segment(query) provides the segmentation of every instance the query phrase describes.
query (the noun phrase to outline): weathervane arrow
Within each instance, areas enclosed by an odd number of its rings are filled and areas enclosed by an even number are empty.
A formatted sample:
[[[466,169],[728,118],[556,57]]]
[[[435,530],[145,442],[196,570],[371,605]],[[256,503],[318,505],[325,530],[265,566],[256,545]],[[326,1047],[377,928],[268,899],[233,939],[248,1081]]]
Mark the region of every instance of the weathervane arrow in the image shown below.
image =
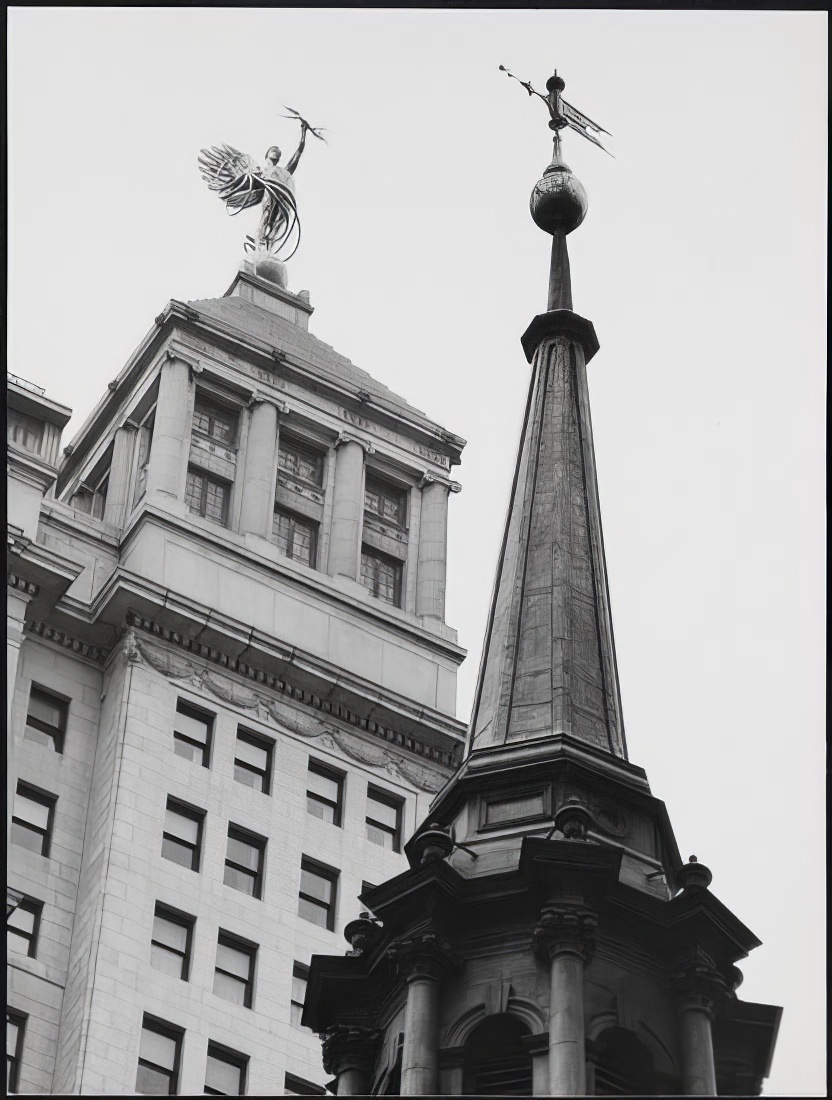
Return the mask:
[[[562,79],[558,78],[556,70],[553,75],[547,82],[547,89],[550,95],[545,96],[534,89],[530,82],[520,80],[504,66],[500,64],[499,69],[504,72],[511,78],[517,80],[527,91],[530,96],[535,95],[546,104],[550,114],[550,128],[556,131],[568,126],[610,155],[615,156],[602,143],[596,135],[602,133],[612,136],[608,131],[561,98],[560,93],[564,85]]]

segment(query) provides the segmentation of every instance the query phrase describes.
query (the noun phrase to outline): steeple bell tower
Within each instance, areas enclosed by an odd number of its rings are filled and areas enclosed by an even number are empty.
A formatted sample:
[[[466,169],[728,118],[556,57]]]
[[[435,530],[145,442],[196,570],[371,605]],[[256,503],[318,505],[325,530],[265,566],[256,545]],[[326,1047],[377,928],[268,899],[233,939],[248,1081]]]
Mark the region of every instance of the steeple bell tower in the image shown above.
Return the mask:
[[[759,1093],[773,1049],[781,1009],[739,1001],[735,993],[742,977],[735,964],[760,942],[710,891],[711,872],[694,858],[682,864],[664,804],[652,795],[644,772],[627,758],[602,536],[586,370],[599,346],[592,323],[573,310],[566,238],[587,215],[587,194],[561,157],[561,133],[568,125],[596,143],[599,127],[561,98],[565,82],[554,73],[547,83],[546,102],[554,135],[553,158],[531,193],[531,217],[553,239],[547,310],[534,317],[521,340],[531,371],[529,394],[463,764],[433,801],[428,818],[405,847],[411,869],[361,895],[369,914],[345,929],[352,948],[345,958],[313,957],[303,1022],[324,1035],[324,1054],[338,1095],[368,1093],[568,1096],[628,1094],[745,1095]]]

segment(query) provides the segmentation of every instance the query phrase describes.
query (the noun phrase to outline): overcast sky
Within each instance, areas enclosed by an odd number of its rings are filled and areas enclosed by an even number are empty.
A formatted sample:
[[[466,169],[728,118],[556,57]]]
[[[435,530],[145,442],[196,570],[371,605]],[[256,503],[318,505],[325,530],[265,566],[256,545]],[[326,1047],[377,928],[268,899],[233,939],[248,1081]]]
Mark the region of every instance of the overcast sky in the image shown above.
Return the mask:
[[[549,243],[528,216],[528,196],[551,154],[546,108],[497,69],[501,63],[542,91],[554,65],[566,81],[565,98],[612,132],[616,160],[570,133],[563,152],[591,198],[587,221],[569,238],[575,309],[594,322],[602,347],[589,369],[599,482],[625,720],[631,760],[646,768],[654,794],[666,801],[683,856],[693,852],[714,871],[713,891],[765,942],[745,963],[741,997],[786,1007],[768,1093],[803,1095],[825,1092],[823,788],[826,12],[426,11],[16,8],[10,12],[9,143],[10,242],[9,367],[75,410],[67,443],[167,301],[222,296],[230,283],[257,212],[229,218],[196,169],[199,148],[226,141],[258,159],[276,141],[290,155],[298,128],[279,116],[287,104],[327,130],[328,145],[310,140],[296,176],[304,240],[290,267],[290,289],[311,291],[313,332],[468,442],[456,474],[464,491],[451,499],[447,618],[470,653],[460,675],[459,717],[470,708],[528,379],[519,337],[546,302]]]

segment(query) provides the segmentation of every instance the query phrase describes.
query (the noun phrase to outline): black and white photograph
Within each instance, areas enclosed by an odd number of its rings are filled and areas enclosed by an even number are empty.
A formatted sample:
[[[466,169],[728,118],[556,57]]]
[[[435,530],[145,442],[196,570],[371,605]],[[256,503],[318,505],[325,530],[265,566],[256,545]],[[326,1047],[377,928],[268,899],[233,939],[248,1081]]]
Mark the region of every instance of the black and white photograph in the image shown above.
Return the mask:
[[[345,1096],[807,1096],[826,1095],[825,611],[827,12],[815,10],[12,6],[7,13],[7,1089],[11,1094]]]

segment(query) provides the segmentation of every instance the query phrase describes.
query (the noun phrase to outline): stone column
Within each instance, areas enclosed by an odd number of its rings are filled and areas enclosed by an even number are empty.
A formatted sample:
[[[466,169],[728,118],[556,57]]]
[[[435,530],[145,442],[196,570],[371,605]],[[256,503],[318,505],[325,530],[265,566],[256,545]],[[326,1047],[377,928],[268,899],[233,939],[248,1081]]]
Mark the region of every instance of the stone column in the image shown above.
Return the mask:
[[[191,386],[191,365],[169,351],[167,360],[161,370],[152,444],[149,458],[146,492],[148,499],[155,493],[169,498],[181,499],[190,444],[193,408]]]
[[[271,534],[274,506],[278,433],[278,411],[286,412],[286,405],[256,393],[251,400],[251,411],[247,437],[244,476],[242,480],[241,531],[253,533],[266,539]]]
[[[323,1063],[325,1071],[334,1075],[336,1079],[336,1095],[341,1096],[369,1095],[372,1084],[372,1076],[377,1044],[380,1034],[377,1030],[360,1026],[343,1025],[330,1029],[323,1042]]]
[[[549,904],[542,909],[540,922],[535,931],[535,942],[539,956],[550,964],[549,1044],[549,1096],[581,1096],[586,1094],[586,1062],[584,1024],[584,967],[592,948],[592,938],[597,922],[593,913],[586,906]]]
[[[444,620],[447,547],[447,516],[449,492],[458,492],[461,487],[457,482],[447,481],[425,472],[421,484],[421,515],[419,533],[416,597],[416,614]]]
[[[428,931],[398,942],[391,947],[390,952],[407,984],[401,1079],[401,1095],[419,1096],[437,1093],[439,1084],[439,1050],[440,984],[445,971],[449,966],[457,967],[460,961],[448,943],[435,933]]]
[[[709,967],[695,967],[686,971],[678,977],[676,983],[679,999],[682,1073],[682,1088],[685,1095],[717,1096],[716,1077],[711,1024],[716,1003],[724,989],[724,984],[717,973]]]
[[[129,495],[135,442],[138,425],[128,419],[114,434],[113,448],[103,520],[117,527],[123,527],[128,511]]]
[[[364,452],[373,453],[372,445],[348,433],[341,433],[336,442],[336,463],[333,496],[333,504],[328,561],[328,573],[333,576],[341,575],[357,581],[359,573],[359,550],[363,518]]]

